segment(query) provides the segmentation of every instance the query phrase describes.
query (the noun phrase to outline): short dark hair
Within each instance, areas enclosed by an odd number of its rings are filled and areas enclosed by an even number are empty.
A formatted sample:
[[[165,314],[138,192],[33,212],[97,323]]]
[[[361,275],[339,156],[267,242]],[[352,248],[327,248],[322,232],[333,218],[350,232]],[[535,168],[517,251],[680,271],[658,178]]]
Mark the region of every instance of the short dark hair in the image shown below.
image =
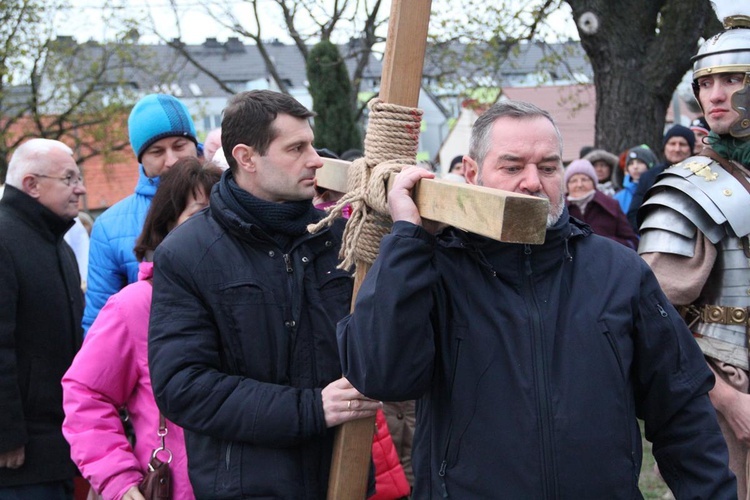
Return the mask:
[[[145,220],[143,228],[135,244],[134,251],[138,261],[143,261],[148,251],[153,251],[162,242],[187,206],[189,195],[197,196],[202,193],[209,197],[212,188],[219,180],[223,171],[215,164],[211,162],[204,162],[194,157],[186,157],[179,160],[166,172],[160,176],[159,186],[153,198]]]
[[[232,97],[223,112],[221,139],[228,165],[234,174],[237,167],[236,161],[232,155],[232,151],[237,144],[244,144],[253,148],[261,155],[265,155],[271,142],[276,138],[277,132],[271,125],[279,114],[286,114],[299,119],[308,119],[316,115],[289,95],[269,90],[254,90],[239,93]]]
[[[342,160],[351,161],[361,158],[365,155],[361,150],[357,149],[348,149],[341,154],[340,157]]]
[[[451,161],[448,172],[451,173],[458,165],[462,164],[463,160],[463,155],[456,155]]]

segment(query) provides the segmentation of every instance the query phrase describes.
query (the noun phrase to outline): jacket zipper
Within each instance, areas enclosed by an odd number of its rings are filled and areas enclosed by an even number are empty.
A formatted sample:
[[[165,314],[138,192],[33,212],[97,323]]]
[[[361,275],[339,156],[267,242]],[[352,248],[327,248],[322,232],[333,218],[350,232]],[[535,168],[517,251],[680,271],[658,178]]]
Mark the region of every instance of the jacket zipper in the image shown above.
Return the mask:
[[[286,266],[286,272],[290,274],[293,273],[293,268],[291,262],[291,260],[289,254],[283,254],[284,261]]]
[[[296,320],[298,307],[296,303],[295,284],[294,270],[290,254],[285,253],[283,256],[284,261],[288,278],[287,282],[288,286],[288,298],[290,305],[290,313],[291,319],[290,319],[292,330],[296,327]]]
[[[678,354],[675,367],[673,373],[677,373],[680,371],[682,355],[681,349],[681,345],[679,341],[676,342]],[[657,311],[661,317],[667,319],[669,318],[669,314],[659,302],[656,302],[655,305]],[[674,327],[670,325],[670,329],[675,336]]]
[[[547,385],[547,367],[545,362],[542,326],[541,321],[541,313],[534,289],[533,274],[531,263],[531,247],[527,243],[524,247],[524,265],[528,296],[530,304],[532,351],[532,364],[534,371],[534,377],[537,396],[539,402],[538,413],[541,429],[540,428],[542,456],[542,482],[544,494],[544,498],[554,498],[556,490],[556,477],[553,450],[552,422],[549,395],[549,389]]]
[[[448,456],[450,448],[453,423],[453,418],[451,417],[448,429],[448,435],[444,451],[443,459],[438,474],[439,475],[442,488],[442,498],[449,498],[447,487],[445,480],[446,471],[448,463]],[[450,388],[450,396],[451,400],[454,387],[457,370],[457,366],[460,357],[461,343],[461,339],[457,339],[457,345],[452,370]]]

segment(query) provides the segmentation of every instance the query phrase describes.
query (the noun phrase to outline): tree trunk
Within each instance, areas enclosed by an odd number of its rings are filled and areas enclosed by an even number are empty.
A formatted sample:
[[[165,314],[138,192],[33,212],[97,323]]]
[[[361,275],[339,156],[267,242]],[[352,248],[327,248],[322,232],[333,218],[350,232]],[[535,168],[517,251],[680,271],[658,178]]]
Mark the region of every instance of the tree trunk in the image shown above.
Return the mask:
[[[591,61],[596,89],[596,123],[595,145],[617,154],[629,147],[644,143],[649,145],[658,155],[662,157],[662,140],[666,113],[675,89],[691,65],[690,58],[697,52],[699,40],[708,21],[715,16],[708,0],[566,0],[572,9],[583,47]]]

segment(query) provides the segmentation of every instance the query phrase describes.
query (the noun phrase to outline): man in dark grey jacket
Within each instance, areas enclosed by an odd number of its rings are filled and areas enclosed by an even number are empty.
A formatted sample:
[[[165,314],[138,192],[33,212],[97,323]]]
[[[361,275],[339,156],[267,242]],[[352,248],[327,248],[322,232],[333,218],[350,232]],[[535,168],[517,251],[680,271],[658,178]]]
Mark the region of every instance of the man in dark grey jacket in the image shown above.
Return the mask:
[[[197,497],[219,499],[254,498],[325,499],[332,451],[333,427],[343,422],[373,414],[382,404],[364,397],[342,377],[335,337],[335,323],[349,312],[352,290],[352,277],[336,267],[343,223],[311,236],[305,228],[325,215],[313,207],[315,171],[323,164],[312,145],[313,135],[308,119],[313,114],[289,96],[267,90],[236,94],[223,112],[222,142],[230,168],[211,193],[210,207],[175,229],[156,251],[153,301],[149,335],[149,364],[156,400],[166,417],[185,428],[190,478]]]
[[[82,341],[81,321],[83,310],[83,298],[77,264],[72,250],[62,238],[78,213],[79,198],[86,193],[79,169],[68,146],[60,142],[46,139],[32,139],[20,146],[10,160],[4,194],[0,204],[0,399],[0,499],[51,500],[72,498],[72,480],[76,471],[61,429],[63,419],[61,378],[71,363]]]
[[[638,483],[642,454],[638,418],[642,418],[662,474],[677,498],[733,498],[736,479],[727,468],[727,451],[707,395],[714,381],[692,336],[659,287],[651,271],[635,253],[617,243],[592,233],[589,227],[569,217],[563,203],[562,139],[549,114],[530,104],[508,101],[495,104],[474,124],[469,155],[464,158],[468,183],[549,199],[550,205],[545,243],[538,246],[502,243],[449,228],[434,236],[426,230],[409,193],[419,179],[433,176],[417,168],[407,169],[398,175],[387,199],[395,227],[382,241],[380,254],[361,287],[353,314],[339,324],[338,336],[344,375],[365,395],[387,401],[417,399],[417,421],[412,460],[415,475],[414,498],[639,498]]]

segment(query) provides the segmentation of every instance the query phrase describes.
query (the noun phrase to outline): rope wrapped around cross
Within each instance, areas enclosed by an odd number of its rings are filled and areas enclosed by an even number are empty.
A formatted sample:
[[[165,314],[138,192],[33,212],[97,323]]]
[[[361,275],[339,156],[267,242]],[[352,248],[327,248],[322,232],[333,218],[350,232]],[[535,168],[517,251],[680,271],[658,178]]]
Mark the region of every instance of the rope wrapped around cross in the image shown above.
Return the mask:
[[[369,115],[364,156],[354,161],[349,168],[348,191],[329,212],[327,216],[317,223],[308,226],[308,231],[314,233],[331,224],[336,218],[341,217],[343,208],[351,204],[352,213],[344,232],[340,255],[342,261],[339,267],[343,269],[351,269],[358,261],[371,265],[377,256],[381,239],[390,231],[392,223],[387,204],[387,182],[390,175],[400,172],[405,166],[415,165],[421,127],[422,110],[383,102],[377,97],[368,102]]]

